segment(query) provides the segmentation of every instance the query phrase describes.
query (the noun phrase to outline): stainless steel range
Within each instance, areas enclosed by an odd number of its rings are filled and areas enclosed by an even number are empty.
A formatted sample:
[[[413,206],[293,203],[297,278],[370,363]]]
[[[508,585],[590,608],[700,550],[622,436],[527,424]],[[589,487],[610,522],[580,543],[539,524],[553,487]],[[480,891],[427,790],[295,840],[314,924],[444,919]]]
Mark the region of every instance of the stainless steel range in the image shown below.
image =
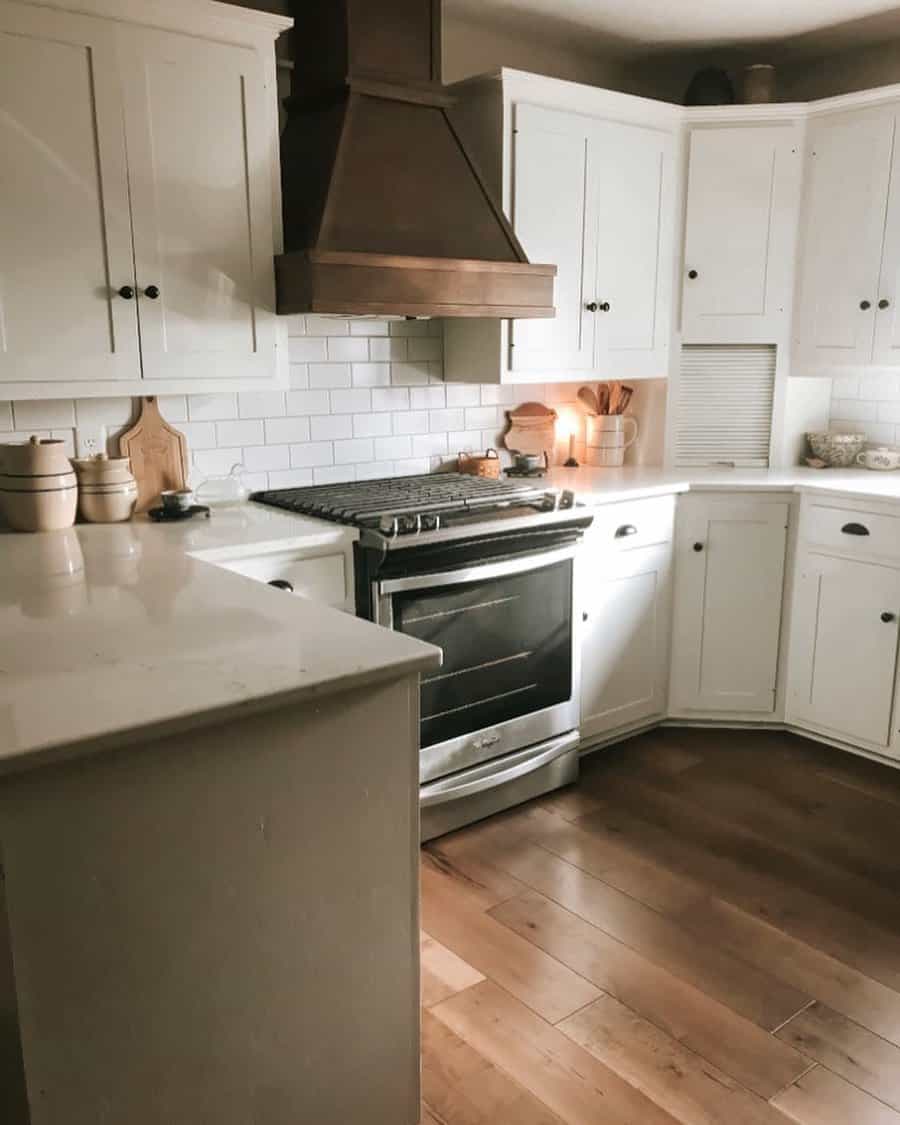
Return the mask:
[[[422,681],[420,697],[422,839],[428,839],[576,779],[578,767],[580,663],[578,637],[580,621],[575,612],[575,563],[579,543],[592,518],[569,493],[550,491],[531,481],[496,481],[451,473],[261,492],[253,497],[263,504],[357,526],[361,532],[355,555],[356,613],[443,648],[443,668]]]

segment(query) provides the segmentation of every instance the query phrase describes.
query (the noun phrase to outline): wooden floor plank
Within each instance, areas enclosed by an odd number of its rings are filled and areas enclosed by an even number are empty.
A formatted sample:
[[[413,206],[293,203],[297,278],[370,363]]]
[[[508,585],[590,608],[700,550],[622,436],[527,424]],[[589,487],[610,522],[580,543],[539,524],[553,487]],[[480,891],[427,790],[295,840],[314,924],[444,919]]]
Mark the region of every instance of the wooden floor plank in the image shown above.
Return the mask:
[[[421,1003],[423,1007],[428,1008],[485,979],[483,975],[429,935],[423,932],[420,941],[421,987]]]
[[[569,1125],[673,1125],[676,1119],[555,1028],[542,1021],[532,1012],[489,980],[435,1007],[433,1014],[479,1053],[510,1075]],[[497,1125],[516,1125],[515,1119],[497,1119]]]
[[[449,853],[441,849],[439,843],[426,845],[421,854],[423,869],[436,869],[448,879],[453,881],[475,907],[485,910],[523,891],[525,887],[509,875],[488,864],[480,864],[476,856],[471,856],[465,873],[456,868]]]
[[[900,1045],[900,994],[823,952],[722,900],[711,899],[704,903],[694,903],[682,916],[682,923],[696,932],[698,936],[764,968],[823,1003],[886,1039]]]
[[[809,1057],[895,1109],[900,1110],[900,1048],[825,1006],[817,1004],[802,1012],[778,1032],[778,1036]]]
[[[421,1108],[420,1125],[447,1125],[447,1121],[442,1121],[433,1115],[427,1106],[424,1103]]]
[[[772,1103],[790,1118],[802,1125],[900,1125],[900,1115],[892,1109],[823,1067],[818,1066],[773,1099]]]
[[[767,1030],[772,1031],[810,1003],[813,998],[705,940],[698,950],[698,936],[669,918],[531,842],[513,839],[505,843],[482,838],[478,851],[479,857],[513,875],[515,879],[565,907],[671,974],[686,981]],[[465,872],[468,856],[460,855],[456,861]]]
[[[765,1099],[797,1078],[809,1065],[800,1054],[700,990],[665,971],[595,927],[534,891],[495,907],[491,916],[594,983],[598,987]]]
[[[502,1122],[519,1125],[560,1125],[560,1119],[528,1091],[499,1069],[430,1013],[423,1014],[422,1039],[422,1085],[423,1097],[433,1120],[460,1125],[497,1125]]]
[[[678,1119],[688,1125],[783,1125],[786,1119],[766,1101],[746,1090],[724,1073],[607,994],[558,1025],[560,1030]]]
[[[585,979],[490,916],[473,908],[465,890],[460,890],[458,880],[426,865],[422,871],[422,921],[426,931],[463,960],[507,990],[552,1024],[597,998],[599,991]]]
[[[649,859],[706,884],[710,892],[775,925],[890,987],[900,987],[900,937],[856,911],[847,909],[839,898],[828,898],[789,881],[781,865],[785,855],[763,841],[748,842],[744,835],[729,836],[727,827],[709,820],[700,809],[683,809],[651,789],[636,785],[626,799],[618,794],[605,802],[604,810],[585,817],[581,823],[588,831],[595,825],[623,836]]]
[[[570,821],[574,820],[593,811],[598,807],[595,799],[583,789],[575,785],[550,793],[536,802],[539,806],[547,811]]]

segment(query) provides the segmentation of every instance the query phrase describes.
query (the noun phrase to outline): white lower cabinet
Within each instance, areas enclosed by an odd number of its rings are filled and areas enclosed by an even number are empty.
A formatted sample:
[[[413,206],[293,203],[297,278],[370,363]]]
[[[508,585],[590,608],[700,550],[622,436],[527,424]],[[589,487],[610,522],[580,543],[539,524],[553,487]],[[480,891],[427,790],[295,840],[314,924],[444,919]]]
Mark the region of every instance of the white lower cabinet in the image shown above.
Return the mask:
[[[658,500],[610,506],[585,541],[581,586],[583,618],[581,731],[585,741],[658,717],[665,713],[671,609],[672,497],[661,502],[668,511],[667,519]],[[664,541],[631,549],[623,544],[646,536]]]
[[[790,508],[787,498],[709,498],[689,496],[680,501],[676,539],[670,714],[690,717],[694,712],[774,714],[776,705],[786,547]]]
[[[892,722],[897,674],[898,624],[900,617],[900,568],[806,551],[798,559],[793,604],[787,718],[788,723],[820,730],[887,755],[894,743]]]

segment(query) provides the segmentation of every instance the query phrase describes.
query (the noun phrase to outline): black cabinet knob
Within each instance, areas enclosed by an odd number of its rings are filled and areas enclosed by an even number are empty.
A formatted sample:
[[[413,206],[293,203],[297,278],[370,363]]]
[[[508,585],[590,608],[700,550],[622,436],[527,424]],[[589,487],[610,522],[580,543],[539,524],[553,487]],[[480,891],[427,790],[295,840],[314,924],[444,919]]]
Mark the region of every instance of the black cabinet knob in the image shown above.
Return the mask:
[[[634,525],[628,524],[619,527],[616,531],[614,537],[618,539],[632,536],[637,534],[638,530]]]
[[[893,623],[896,619],[896,614],[889,612],[883,612],[881,615],[881,621],[884,623]]]
[[[149,285],[144,290],[144,295],[148,298],[154,300],[160,296],[160,289],[155,285]]]
[[[134,298],[135,294],[133,287],[126,285],[119,288],[118,295],[125,300],[130,300]]]
[[[269,585],[277,589],[289,592],[294,592],[294,587],[288,580],[276,579],[268,582]]]
[[[865,311],[871,308],[871,302],[867,300],[862,300],[859,306],[861,310]]]
[[[587,612],[583,612],[582,615],[582,621],[586,623],[589,619],[589,615]]]
[[[692,280],[696,280],[699,275],[697,269],[692,269],[688,271],[688,278]]]
[[[879,300],[878,304],[878,308],[882,310],[889,308],[890,304],[890,300],[882,298],[884,299]]]
[[[585,306],[586,310],[593,313],[597,312],[599,307],[598,302],[594,301],[590,301]]]
[[[698,553],[704,551],[704,544],[700,542],[695,542],[693,545],[693,550]]]
[[[599,310],[605,313],[610,311],[611,307],[610,303],[607,301],[603,301],[599,306]]]

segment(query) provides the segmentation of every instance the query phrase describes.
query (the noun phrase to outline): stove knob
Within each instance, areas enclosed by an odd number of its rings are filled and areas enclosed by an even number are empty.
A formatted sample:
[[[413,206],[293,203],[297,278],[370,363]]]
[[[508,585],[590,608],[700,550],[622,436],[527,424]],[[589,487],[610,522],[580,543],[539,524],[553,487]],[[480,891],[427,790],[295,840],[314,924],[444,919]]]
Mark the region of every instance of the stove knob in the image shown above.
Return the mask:
[[[420,529],[420,516],[416,514],[406,515],[398,517],[398,530],[400,534],[416,534]]]
[[[562,491],[559,501],[559,509],[571,509],[576,506],[575,495],[573,491],[567,489]]]
[[[395,537],[399,532],[398,520],[395,517],[388,515],[380,516],[378,528],[381,533],[388,537]]]
[[[421,518],[421,531],[437,531],[440,526],[440,516],[436,513],[424,513]]]

